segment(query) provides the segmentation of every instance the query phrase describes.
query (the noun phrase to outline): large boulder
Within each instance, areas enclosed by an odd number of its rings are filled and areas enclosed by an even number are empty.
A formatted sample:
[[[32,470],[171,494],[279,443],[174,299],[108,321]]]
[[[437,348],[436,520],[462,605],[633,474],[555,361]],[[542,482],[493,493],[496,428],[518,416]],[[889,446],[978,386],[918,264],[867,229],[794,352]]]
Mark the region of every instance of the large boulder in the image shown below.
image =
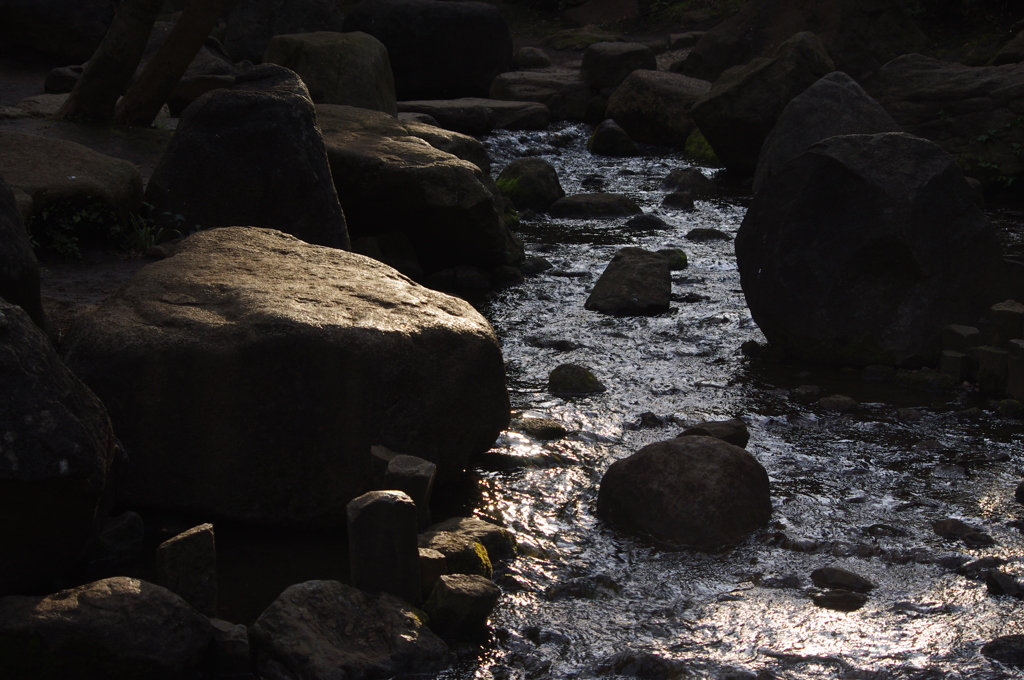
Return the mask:
[[[749,0],[735,15],[706,33],[691,50],[681,65],[681,72],[693,77],[714,81],[730,67],[745,64],[753,59],[773,54],[779,45],[798,32],[811,30],[819,36],[838,70],[844,71],[860,82],[867,79],[883,65],[899,55],[922,50],[927,44],[927,38],[909,17],[902,3],[897,0]]]
[[[713,437],[687,436],[646,446],[630,456],[612,464],[601,479],[596,511],[601,518],[628,531],[647,536],[662,544],[676,548],[714,549],[739,543],[751,532],[766,525],[772,515],[768,474],[753,456],[743,449]]]
[[[326,31],[341,32],[344,18],[340,4],[333,0],[238,0],[228,17],[224,38],[224,46],[236,61],[248,60],[254,63],[259,63],[274,36],[279,35]]]
[[[37,326],[48,332],[49,324],[41,302],[39,265],[34,253],[12,189],[0,175],[0,298],[22,308]]]
[[[974,194],[952,157],[935,144],[900,132],[874,135],[851,135],[828,138],[785,164],[757,193],[736,236],[736,252],[742,287],[752,316],[770,342],[801,360],[847,365],[894,364],[938,360],[941,330],[948,324],[971,324],[1001,297],[1003,284],[1001,250],[993,227],[974,204]]]
[[[543,104],[549,109],[553,120],[583,120],[586,114],[588,101],[592,98],[592,90],[582,79],[578,70],[563,68],[549,68],[543,69],[502,73],[493,79],[490,88],[491,99],[535,102]]]
[[[40,597],[11,596],[0,599],[0,667],[10,680],[27,680],[39,678],[74,678],[116,680],[136,680],[141,677],[156,680],[177,680],[197,677],[213,635],[210,621],[169,590],[134,578],[114,577]]]
[[[373,36],[362,32],[339,33],[321,31],[301,34],[279,35],[272,38],[263,59],[264,63],[275,63],[290,69],[300,76],[308,89],[313,102],[319,103],[348,105],[385,112],[393,116],[397,114],[395,88],[387,48]]]
[[[182,242],[173,256],[147,266],[99,308],[75,321],[63,346],[66,363],[104,400],[132,459],[121,496],[126,502],[216,516],[281,524],[344,525],[346,502],[371,488],[371,446],[379,445],[435,462],[440,482],[465,468],[470,456],[487,450],[510,419],[500,348],[488,323],[466,302],[418,286],[385,265],[359,255],[312,245],[272,230],[236,227],[198,232]]]
[[[1000,48],[1000,49],[993,59],[993,65],[1017,64],[1024,61],[1024,31],[1022,31]]]
[[[907,132],[933,141],[955,156],[965,173],[986,183],[1024,181],[1024,160],[1019,151],[1024,142],[1024,128],[1021,117],[1024,112],[1024,63],[990,67],[968,67],[915,54],[898,57],[881,69],[871,88],[878,101]]]
[[[774,128],[765,141],[760,153],[754,179],[753,189],[755,193],[784,163],[803,152],[816,143],[833,136],[849,134],[871,134],[900,131],[900,127],[885,110],[848,75],[840,71],[835,71],[823,77],[789,102],[783,110]]]
[[[438,0],[364,0],[349,11],[344,22],[344,31],[364,31],[376,37],[387,46],[394,74],[399,100],[448,99],[467,96],[486,96],[491,82],[500,73],[509,70],[512,57],[512,38],[502,15],[494,5],[472,1],[449,2]]]
[[[377,112],[342,106],[320,105],[318,113],[338,194],[344,204],[353,240],[398,233],[413,249],[424,274],[461,265],[471,265],[484,268],[515,264],[522,258],[522,247],[505,225],[503,202],[495,187],[476,165],[444,152],[409,132],[417,124],[404,124]]]
[[[336,581],[311,581],[290,586],[260,616],[250,629],[250,642],[255,673],[266,680],[291,680],[295,678],[386,678],[407,674],[433,674],[446,668],[449,662],[447,645],[420,621],[420,614],[400,599],[390,594],[372,595]]]
[[[595,89],[614,88],[623,82],[630,74],[639,69],[655,71],[657,67],[656,57],[650,47],[638,43],[616,42],[600,42],[588,46],[584,52],[582,61],[581,76],[586,83]]]
[[[731,68],[715,81],[710,91],[691,108],[693,119],[721,162],[729,169],[746,176],[754,174],[762,145],[787,104],[817,80],[834,69],[833,64],[818,38],[813,33],[803,32],[786,41],[772,58],[758,58],[745,65]]]
[[[62,364],[47,337],[20,308],[0,300],[0,372],[5,396],[0,406],[0,428],[5,434],[0,449],[0,596],[49,586],[54,578],[69,570],[83,554],[109,506],[108,484],[116,456],[115,437],[102,402]]]
[[[662,254],[635,247],[627,247],[618,251],[599,278],[585,303],[586,309],[616,316],[629,316],[658,314],[668,310],[671,292],[671,278],[668,258]]]
[[[89,59],[102,40],[113,18],[117,3],[113,0],[0,0],[0,52],[9,55],[15,55],[25,51],[36,52],[69,63],[81,63]]]
[[[33,223],[33,236],[42,247],[55,250],[63,240],[74,239],[106,238],[118,223],[127,223],[131,214],[139,211],[143,196],[143,185],[139,170],[132,163],[103,154],[76,143],[53,138],[0,130],[0,175],[15,189],[29,195],[32,199]],[[79,218],[90,211],[102,214],[102,219],[84,220]]]
[[[278,229],[311,243],[339,248],[350,247],[345,221],[331,175],[326,149],[316,122],[316,111],[305,86],[296,74],[278,65],[261,65],[242,72],[231,89],[208,92],[185,109],[171,142],[155,168],[146,189],[146,197],[158,214],[183,215],[186,228],[211,228],[240,225]]]
[[[667,146],[684,147],[694,127],[690,112],[695,103],[708,93],[711,87],[709,82],[663,71],[637,70],[630,74],[608,99],[606,115],[614,120],[636,141]]]

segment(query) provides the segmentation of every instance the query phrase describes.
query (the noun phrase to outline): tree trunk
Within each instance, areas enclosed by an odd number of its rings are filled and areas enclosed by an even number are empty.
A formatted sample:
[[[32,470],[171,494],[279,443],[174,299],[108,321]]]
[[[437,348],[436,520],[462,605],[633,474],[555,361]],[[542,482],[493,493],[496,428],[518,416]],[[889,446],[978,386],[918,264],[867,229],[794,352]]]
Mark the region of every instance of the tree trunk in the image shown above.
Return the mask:
[[[117,120],[131,124],[147,126],[151,124],[209,35],[218,20],[233,0],[193,0],[186,7],[164,42],[117,106],[114,116]]]
[[[107,123],[113,119],[116,102],[125,90],[140,61],[156,18],[163,5],[163,0],[122,0],[117,9],[113,21],[102,42],[86,65],[84,70],[67,99],[57,114],[57,118],[76,118],[95,123]]]

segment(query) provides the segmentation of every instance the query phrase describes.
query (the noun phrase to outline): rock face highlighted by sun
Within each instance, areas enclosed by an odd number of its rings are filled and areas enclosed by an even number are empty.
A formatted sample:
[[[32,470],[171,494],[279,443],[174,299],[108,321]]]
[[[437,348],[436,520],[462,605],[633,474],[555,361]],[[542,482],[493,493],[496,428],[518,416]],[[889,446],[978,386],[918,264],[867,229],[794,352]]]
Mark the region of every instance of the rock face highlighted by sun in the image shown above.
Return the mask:
[[[661,544],[676,548],[714,549],[740,543],[753,531],[764,526],[771,517],[768,473],[753,456],[743,449],[716,438],[703,436],[686,436],[645,446],[634,454],[611,465],[602,479],[597,502],[598,513],[601,518],[628,531],[649,537]]]
[[[910,360],[938,360],[941,329],[948,324],[971,324],[1002,296],[1003,264],[994,228],[975,205],[973,192],[953,158],[934,143],[902,133],[832,136],[781,166],[756,195],[736,237],[737,264],[750,313],[770,343],[801,360],[844,365],[898,364]]]
[[[419,286],[386,265],[356,254],[313,245],[273,230],[236,227],[198,232],[181,243],[173,256],[143,268],[128,284],[71,329],[65,345],[65,360],[104,401],[132,460],[122,494],[125,502],[279,524],[332,525],[344,523],[346,502],[369,489],[373,444],[435,462],[439,481],[464,468],[471,455],[487,450],[510,419],[501,353],[490,325],[466,302]]]

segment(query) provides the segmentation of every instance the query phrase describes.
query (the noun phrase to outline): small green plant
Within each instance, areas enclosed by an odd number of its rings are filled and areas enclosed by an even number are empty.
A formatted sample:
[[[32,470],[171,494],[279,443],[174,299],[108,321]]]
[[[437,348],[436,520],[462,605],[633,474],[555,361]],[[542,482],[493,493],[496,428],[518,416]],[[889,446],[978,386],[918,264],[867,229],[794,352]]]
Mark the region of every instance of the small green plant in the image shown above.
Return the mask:
[[[116,243],[127,251],[138,254],[145,253],[148,249],[172,239],[180,237],[185,229],[186,218],[180,214],[174,214],[168,211],[156,214],[154,206],[148,203],[143,203],[140,213],[131,214],[126,222],[120,225],[114,234]],[[196,230],[200,229],[197,224]]]
[[[710,144],[699,130],[694,130],[688,138],[685,145],[685,151],[686,155],[701,164],[711,167],[719,167],[721,164]]]
[[[92,197],[66,201],[60,201],[45,205],[42,210],[31,217],[26,223],[30,241],[35,249],[46,252],[53,253],[66,260],[82,260],[81,247],[83,241],[100,240],[112,230],[118,221],[115,211],[102,200]]]

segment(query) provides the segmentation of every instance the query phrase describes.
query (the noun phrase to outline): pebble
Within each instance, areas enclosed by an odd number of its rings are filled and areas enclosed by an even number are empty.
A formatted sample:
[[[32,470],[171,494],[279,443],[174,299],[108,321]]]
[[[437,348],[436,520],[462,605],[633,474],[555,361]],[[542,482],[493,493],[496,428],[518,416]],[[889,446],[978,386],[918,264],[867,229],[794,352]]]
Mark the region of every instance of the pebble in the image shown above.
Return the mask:
[[[813,583],[820,588],[835,588],[863,593],[870,592],[875,586],[871,582],[857,574],[844,569],[833,567],[825,567],[813,571],[810,576]]]
[[[813,602],[818,606],[823,608],[846,612],[854,611],[864,606],[868,602],[868,597],[864,594],[846,590],[829,590],[822,593],[812,596]]]

